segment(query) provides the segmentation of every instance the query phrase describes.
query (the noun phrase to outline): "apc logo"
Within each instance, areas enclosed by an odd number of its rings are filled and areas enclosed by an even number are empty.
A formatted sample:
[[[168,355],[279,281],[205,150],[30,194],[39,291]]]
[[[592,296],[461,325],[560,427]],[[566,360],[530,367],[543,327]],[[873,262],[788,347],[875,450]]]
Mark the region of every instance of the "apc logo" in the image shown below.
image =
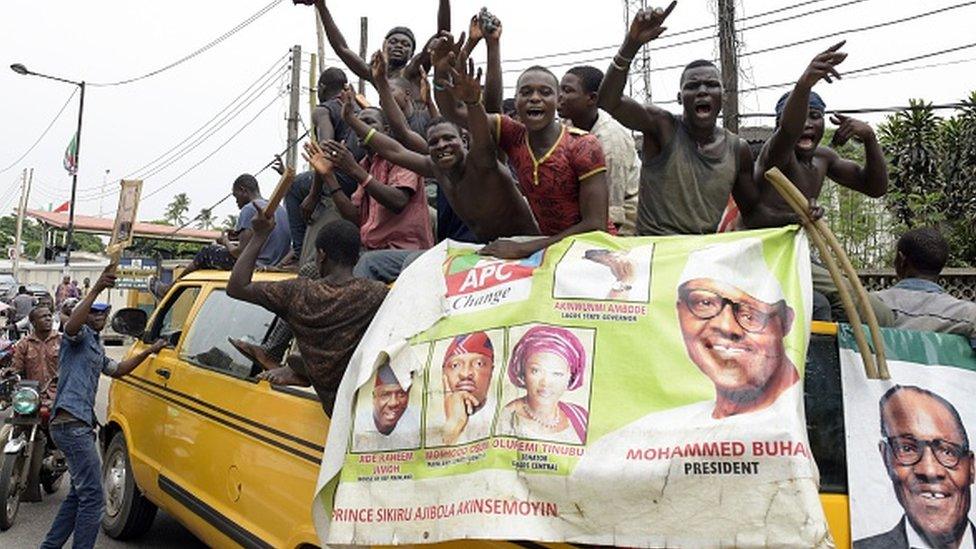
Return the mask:
[[[544,253],[540,251],[523,260],[500,260],[481,256],[476,253],[469,253],[449,258],[445,264],[445,276],[449,306],[452,314],[460,314],[482,310],[503,304],[521,301],[528,298],[531,292],[533,272],[541,265]]]

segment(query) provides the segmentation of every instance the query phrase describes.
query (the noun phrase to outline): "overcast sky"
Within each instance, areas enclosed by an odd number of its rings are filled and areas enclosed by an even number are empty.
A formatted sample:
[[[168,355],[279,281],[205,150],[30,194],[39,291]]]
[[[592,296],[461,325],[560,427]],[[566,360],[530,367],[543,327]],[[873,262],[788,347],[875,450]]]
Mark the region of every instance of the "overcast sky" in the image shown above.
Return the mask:
[[[77,213],[92,215],[115,210],[117,180],[137,171],[197,130],[254,82],[270,86],[228,123],[171,165],[145,179],[140,219],[158,219],[173,195],[183,191],[191,198],[191,215],[221,199],[239,173],[256,171],[286,145],[287,74],[283,69],[288,48],[299,43],[306,52],[316,51],[313,9],[283,0],[253,23],[210,50],[170,70],[135,83],[111,87],[89,87],[86,94]],[[0,17],[0,169],[6,168],[33,143],[72,93],[72,85],[16,74],[5,67],[18,61],[34,71],[102,84],[138,76],[172,63],[241,23],[272,0],[134,2],[130,1],[3,0]],[[922,2],[902,0],[738,0],[737,17],[747,17],[799,3],[794,9],[741,21],[740,51],[746,53],[959,5],[944,12],[876,29],[817,39],[805,44],[742,57],[740,88],[794,81],[815,54],[845,37],[848,56],[841,73],[974,43],[971,23],[976,19],[976,2],[933,0]],[[519,69],[536,63],[550,66],[558,76],[575,64],[593,64],[604,70],[625,32],[623,0],[502,0],[487,6],[503,20],[502,50],[504,62],[506,86],[513,83]],[[900,106],[917,97],[941,104],[960,100],[976,87],[973,71],[976,46],[951,53],[856,74],[832,85],[817,85],[829,109]],[[21,168],[35,168],[30,208],[56,207],[70,196],[70,178],[60,164],[76,123],[77,95],[41,142],[28,156],[0,175],[0,212],[11,213],[18,197]],[[422,43],[435,29],[436,0],[333,0],[328,3],[351,45],[358,49],[359,17],[369,17],[369,50],[374,51],[391,25],[408,25]],[[712,35],[715,29],[667,37],[679,31],[716,23],[711,0],[683,0],[675,9],[656,47]],[[717,56],[717,41],[707,39],[652,52],[652,66],[665,67]],[[674,111],[679,71],[672,69],[652,73],[653,98]],[[741,112],[768,112],[786,87],[743,94]],[[454,0],[453,29],[458,33],[485,1]],[[278,176],[269,170],[258,176],[266,196],[272,190]],[[219,218],[237,211],[232,199],[215,209]],[[817,13],[752,29],[747,27],[809,12]],[[98,199],[107,169],[110,196]],[[308,97],[302,98],[302,118],[308,123]],[[883,120],[883,115],[865,115],[873,124]],[[307,56],[303,85],[308,83]],[[583,53],[560,52],[604,48]],[[474,56],[483,60],[483,46]]]

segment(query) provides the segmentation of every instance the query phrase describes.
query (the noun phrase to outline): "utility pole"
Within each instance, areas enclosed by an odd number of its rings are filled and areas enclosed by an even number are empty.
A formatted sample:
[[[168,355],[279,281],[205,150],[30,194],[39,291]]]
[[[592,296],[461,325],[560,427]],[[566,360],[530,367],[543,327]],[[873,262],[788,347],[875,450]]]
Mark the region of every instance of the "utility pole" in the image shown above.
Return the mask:
[[[738,133],[739,125],[738,92],[738,60],[737,43],[734,20],[735,13],[734,0],[718,0],[718,18],[720,57],[722,77],[724,92],[722,109],[723,113],[723,127],[734,133]]]
[[[651,65],[650,52],[647,44],[640,48],[631,65],[631,69],[628,81],[628,95],[636,100],[650,103],[652,98],[651,89]],[[624,0],[624,32],[628,31],[632,21],[639,11],[648,7],[648,0]]]
[[[107,184],[107,178],[110,172],[110,169],[105,169],[103,176],[103,181],[100,189],[99,200],[99,211],[98,216],[99,218],[103,217],[104,213],[103,206],[103,201],[105,197],[106,193],[105,192]]]
[[[291,70],[290,99],[287,132],[288,147],[286,157],[286,165],[292,169],[297,171],[297,149],[300,95],[301,91],[300,83],[301,73],[301,45],[296,45],[292,47]]]
[[[28,203],[28,199],[32,182],[33,168],[30,169],[30,174],[28,177],[28,171],[25,167],[22,177],[22,190],[18,210],[16,225],[13,260],[13,276],[19,281],[19,262],[21,253],[22,231],[23,221]]]
[[[361,17],[361,24],[360,45],[359,54],[361,58],[368,62],[367,53],[367,42],[368,18],[364,16],[365,17]],[[361,95],[365,94],[365,79],[360,78],[358,82],[358,93]]]

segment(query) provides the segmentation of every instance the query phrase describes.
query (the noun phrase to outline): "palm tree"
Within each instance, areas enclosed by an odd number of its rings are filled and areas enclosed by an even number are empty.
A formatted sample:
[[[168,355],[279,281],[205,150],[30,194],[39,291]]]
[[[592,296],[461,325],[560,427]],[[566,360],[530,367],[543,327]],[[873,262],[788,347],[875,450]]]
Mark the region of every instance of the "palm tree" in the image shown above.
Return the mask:
[[[178,193],[167,206],[164,214],[164,218],[174,225],[180,225],[186,222],[185,214],[189,211],[190,205],[190,200],[185,193]]]
[[[236,228],[238,216],[233,214],[226,215],[220,229],[227,230],[233,230]]]
[[[197,227],[201,229],[208,230],[212,229],[215,223],[215,220],[211,208],[205,208],[200,210],[199,214],[197,216]]]

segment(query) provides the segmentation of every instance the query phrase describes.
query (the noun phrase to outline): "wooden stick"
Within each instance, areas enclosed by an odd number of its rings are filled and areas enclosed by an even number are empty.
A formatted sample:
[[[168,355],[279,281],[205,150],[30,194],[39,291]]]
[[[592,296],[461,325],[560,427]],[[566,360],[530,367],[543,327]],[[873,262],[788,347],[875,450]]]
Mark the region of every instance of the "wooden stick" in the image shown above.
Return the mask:
[[[272,219],[277,208],[289,190],[294,180],[295,173],[292,167],[287,167],[282,175],[280,180],[271,196],[268,200],[268,204],[264,209],[264,214],[265,218]]]
[[[815,222],[809,214],[808,201],[792,183],[775,167],[766,172],[765,177],[781,195],[790,207],[796,212],[818,250],[838,290],[842,304],[848,315],[857,346],[861,355],[866,374],[869,379],[879,379],[879,370],[864,333],[860,317],[853,299],[847,289],[844,278],[830,251],[847,258],[842,248],[831,246],[836,242],[836,238],[832,241],[825,237],[825,232],[833,236],[826,224]],[[869,304],[865,312],[869,319],[868,325],[872,332],[872,338],[877,342],[874,331],[877,323]],[[864,288],[857,285],[862,293]],[[865,294],[863,302],[867,302]]]

